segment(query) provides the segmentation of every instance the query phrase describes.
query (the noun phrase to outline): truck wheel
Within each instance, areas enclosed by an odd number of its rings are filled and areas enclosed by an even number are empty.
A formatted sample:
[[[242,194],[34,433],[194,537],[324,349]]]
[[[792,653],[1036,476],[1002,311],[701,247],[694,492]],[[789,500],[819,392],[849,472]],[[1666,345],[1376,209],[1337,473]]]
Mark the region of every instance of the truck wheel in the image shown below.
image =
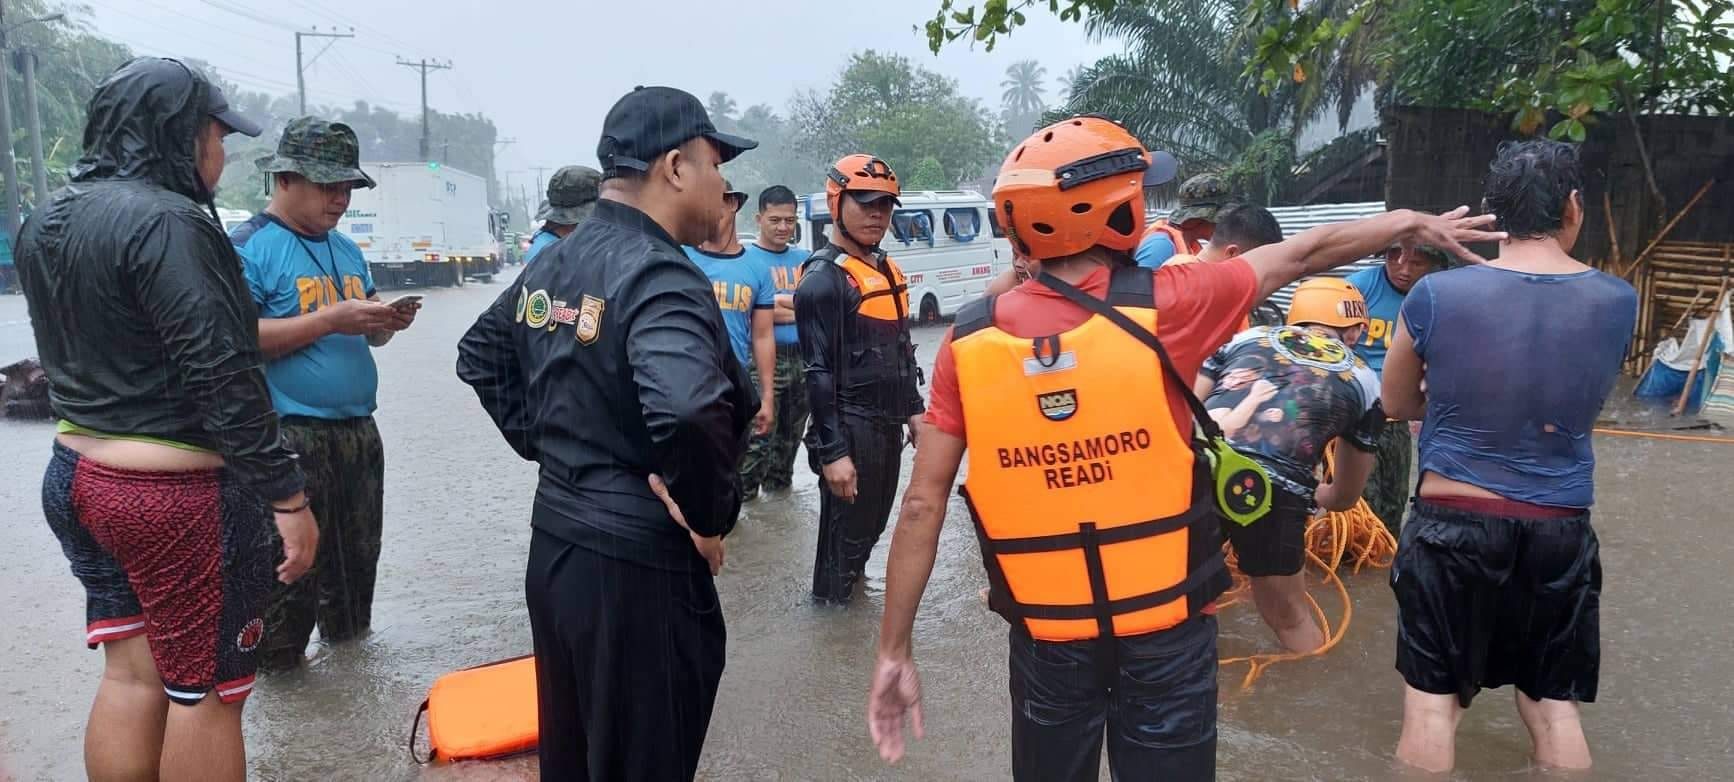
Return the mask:
[[[939,306],[937,300],[933,295],[930,294],[923,297],[920,305],[919,314],[919,322],[929,324],[938,322],[940,318]]]
[[[462,287],[464,283],[464,266],[463,262],[451,262],[447,264],[449,268],[448,286],[453,287]]]

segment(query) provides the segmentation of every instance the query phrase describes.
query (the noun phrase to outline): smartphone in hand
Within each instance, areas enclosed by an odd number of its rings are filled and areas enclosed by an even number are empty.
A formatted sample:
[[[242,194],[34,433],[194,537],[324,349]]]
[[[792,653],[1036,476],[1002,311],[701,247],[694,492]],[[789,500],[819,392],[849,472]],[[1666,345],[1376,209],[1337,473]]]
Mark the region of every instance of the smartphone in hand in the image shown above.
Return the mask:
[[[387,303],[391,308],[402,310],[420,304],[424,296],[417,294],[407,294],[393,299]]]

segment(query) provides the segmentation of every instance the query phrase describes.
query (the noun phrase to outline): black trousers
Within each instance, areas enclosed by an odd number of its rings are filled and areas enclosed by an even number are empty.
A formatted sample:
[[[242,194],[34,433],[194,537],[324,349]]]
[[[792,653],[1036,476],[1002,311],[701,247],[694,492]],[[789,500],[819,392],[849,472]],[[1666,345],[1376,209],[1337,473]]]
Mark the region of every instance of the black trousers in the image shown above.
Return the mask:
[[[525,587],[537,667],[540,777],[545,780],[692,780],[697,769],[725,659],[725,626],[712,576],[707,571],[671,572],[610,558],[536,529],[532,535]]]
[[[1009,662],[1012,721],[1013,777],[1020,782],[1093,782],[1098,779],[1105,728],[1111,776],[1117,782],[1189,782],[1214,779],[1217,738],[1217,626],[1215,617],[1204,615],[1164,631],[1133,637],[1063,643],[1034,640],[1016,628],[1011,631]]]
[[[854,502],[846,502],[832,494],[815,456],[813,466],[820,476],[821,508],[812,592],[816,600],[833,603],[849,603],[873,549],[886,528],[896,495],[901,468],[901,454],[905,441],[904,421],[870,419],[844,414],[840,420],[850,447],[850,455],[857,472],[857,495]]]

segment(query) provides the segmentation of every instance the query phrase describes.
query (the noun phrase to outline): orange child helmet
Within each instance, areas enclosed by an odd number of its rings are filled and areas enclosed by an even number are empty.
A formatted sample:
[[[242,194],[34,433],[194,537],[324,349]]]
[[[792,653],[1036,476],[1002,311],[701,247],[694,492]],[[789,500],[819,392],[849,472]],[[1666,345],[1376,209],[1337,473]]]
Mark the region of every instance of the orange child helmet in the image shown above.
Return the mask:
[[[1098,116],[1079,116],[1040,129],[1015,148],[1002,165],[993,190],[993,201],[1016,252],[1036,261],[1066,257],[1100,246],[1123,252],[1134,251],[1145,229],[1142,188],[1171,179],[1178,164],[1167,153],[1150,154],[1136,138],[1116,123]]]
[[[1369,325],[1364,297],[1355,287],[1344,279],[1329,277],[1314,277],[1303,282],[1297,287],[1288,311],[1286,323],[1290,325],[1316,324],[1340,328]]]
[[[896,175],[883,160],[868,154],[851,154],[839,159],[827,173],[826,188],[826,204],[834,222],[840,219],[840,200],[843,193],[849,191],[887,194],[896,204],[900,205],[900,186]],[[877,196],[875,200],[887,196]]]

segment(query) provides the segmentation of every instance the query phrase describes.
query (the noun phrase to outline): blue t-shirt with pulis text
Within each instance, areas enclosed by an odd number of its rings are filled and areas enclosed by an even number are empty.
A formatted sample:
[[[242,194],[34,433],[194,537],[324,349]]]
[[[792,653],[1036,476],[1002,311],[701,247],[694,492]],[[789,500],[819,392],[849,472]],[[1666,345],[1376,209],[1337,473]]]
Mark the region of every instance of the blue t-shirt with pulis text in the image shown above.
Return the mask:
[[[274,319],[308,315],[346,299],[367,299],[376,292],[367,263],[356,243],[335,230],[319,236],[301,235],[270,214],[261,213],[234,229],[230,237],[243,261],[243,269],[261,318]],[[329,334],[294,352],[267,361],[264,372],[278,414],[336,420],[369,416],[375,411],[379,375],[365,335]]]
[[[745,247],[746,258],[762,265],[769,271],[776,295],[793,295],[798,287],[802,272],[802,266],[810,256],[809,252],[791,244],[781,253],[771,251],[754,243]],[[775,325],[775,338],[779,347],[798,344],[797,324],[787,323]]]
[[[755,310],[770,310],[774,308],[776,290],[769,270],[761,263],[748,259],[744,251],[731,255],[713,254],[691,246],[682,248],[686,254],[712,282],[719,309],[729,333],[730,341],[737,358],[744,367],[752,364],[752,320]]]

